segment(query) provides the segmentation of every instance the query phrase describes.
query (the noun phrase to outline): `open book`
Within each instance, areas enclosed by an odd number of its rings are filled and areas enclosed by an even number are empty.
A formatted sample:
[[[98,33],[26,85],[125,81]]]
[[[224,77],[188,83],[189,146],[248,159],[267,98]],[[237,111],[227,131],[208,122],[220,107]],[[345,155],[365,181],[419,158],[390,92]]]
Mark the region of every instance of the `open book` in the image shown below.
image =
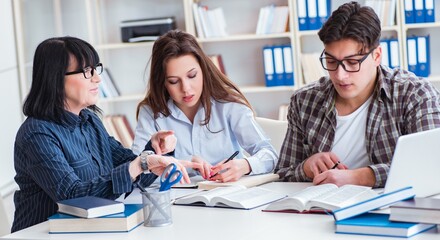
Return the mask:
[[[268,174],[252,175],[247,175],[243,176],[238,180],[234,182],[229,182],[207,181],[201,181],[197,183],[199,189],[208,190],[213,189],[218,187],[237,186],[243,186],[247,188],[248,188],[275,181],[279,180],[279,174],[269,173]]]
[[[369,187],[353,185],[345,185],[339,188],[333,184],[322,184],[324,185],[311,186],[289,197],[277,202],[270,204],[264,211],[296,212],[319,211],[327,210],[328,211],[333,211],[374,197],[378,195],[376,192]]]
[[[270,203],[286,197],[286,195],[258,187],[247,188],[243,186],[237,185],[238,186],[222,187],[217,188],[207,191],[199,192],[188,196],[177,199],[173,204],[180,205],[193,205],[198,206],[221,207],[226,207],[242,209],[250,209]]]

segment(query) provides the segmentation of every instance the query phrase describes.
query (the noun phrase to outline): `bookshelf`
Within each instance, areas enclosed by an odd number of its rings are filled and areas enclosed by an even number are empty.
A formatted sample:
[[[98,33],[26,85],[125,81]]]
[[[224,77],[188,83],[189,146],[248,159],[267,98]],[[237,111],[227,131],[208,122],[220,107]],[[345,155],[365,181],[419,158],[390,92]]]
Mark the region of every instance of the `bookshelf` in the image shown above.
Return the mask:
[[[122,43],[119,25],[121,21],[139,19],[175,16],[177,27],[197,36],[197,32],[193,14],[193,3],[200,3],[209,7],[209,9],[222,8],[225,18],[228,36],[197,39],[208,55],[221,54],[226,71],[231,80],[237,84],[252,104],[258,116],[278,119],[278,106],[288,103],[293,90],[304,86],[301,62],[306,54],[321,52],[324,47],[317,35],[318,30],[299,31],[297,8],[297,0],[163,0],[159,1],[149,0],[84,0],[80,1],[62,0],[12,0],[14,4],[17,39],[17,48],[21,90],[22,96],[26,96],[29,88],[33,53],[38,43],[51,36],[71,35],[85,39],[94,45],[99,52],[104,66],[109,68],[122,96],[107,98],[101,98],[98,104],[106,114],[125,114],[133,128],[136,124],[135,113],[137,104],[144,96],[149,74],[149,62],[153,42]],[[396,0],[396,24],[383,27],[382,36],[397,38],[399,43],[399,61],[401,66],[407,70],[406,37],[412,34],[431,34],[431,73],[430,78],[440,89],[440,69],[432,67],[440,62],[440,55],[433,54],[440,51],[440,46],[432,44],[440,40],[440,0],[435,0],[435,12],[437,23],[405,24],[403,2]],[[290,43],[293,47],[293,55],[295,87],[266,87],[263,66],[262,48],[266,45],[280,45]],[[260,9],[270,4],[281,6],[288,6],[289,19],[288,32],[260,35],[255,35]],[[350,0],[330,0],[331,11]],[[361,5],[368,0],[360,0]]]

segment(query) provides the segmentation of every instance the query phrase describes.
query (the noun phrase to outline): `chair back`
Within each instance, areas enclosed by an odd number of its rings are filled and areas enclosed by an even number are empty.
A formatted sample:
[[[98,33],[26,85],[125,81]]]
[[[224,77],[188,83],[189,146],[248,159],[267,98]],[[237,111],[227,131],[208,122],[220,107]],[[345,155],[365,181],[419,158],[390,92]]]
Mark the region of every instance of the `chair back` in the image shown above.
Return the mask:
[[[10,234],[11,225],[10,225],[9,221],[9,217],[7,212],[5,206],[4,200],[2,195],[0,193],[0,237],[5,235]]]
[[[279,155],[286,133],[288,124],[287,125],[287,121],[269,119],[269,118],[256,117],[256,121],[260,126],[268,137],[271,139],[271,143]]]

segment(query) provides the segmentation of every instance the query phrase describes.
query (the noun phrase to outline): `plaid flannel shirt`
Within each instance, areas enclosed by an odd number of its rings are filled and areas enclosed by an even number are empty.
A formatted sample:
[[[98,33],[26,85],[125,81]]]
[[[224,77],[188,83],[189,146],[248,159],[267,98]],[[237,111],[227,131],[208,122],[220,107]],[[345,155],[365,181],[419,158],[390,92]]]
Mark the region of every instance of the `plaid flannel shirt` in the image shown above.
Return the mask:
[[[373,170],[376,181],[374,187],[384,187],[387,177],[393,153],[399,136],[412,133],[440,127],[440,92],[427,80],[419,77],[408,71],[380,66],[378,70],[379,75],[372,101],[368,108],[367,126],[365,134],[366,140],[366,148],[370,163],[369,167]],[[316,153],[331,151],[335,135],[336,123],[335,98],[336,92],[329,77],[323,77],[318,81],[297,90],[292,96],[288,116],[288,130],[280,154],[280,158],[275,170],[284,181],[301,181],[313,181],[304,174],[303,165],[306,159]]]

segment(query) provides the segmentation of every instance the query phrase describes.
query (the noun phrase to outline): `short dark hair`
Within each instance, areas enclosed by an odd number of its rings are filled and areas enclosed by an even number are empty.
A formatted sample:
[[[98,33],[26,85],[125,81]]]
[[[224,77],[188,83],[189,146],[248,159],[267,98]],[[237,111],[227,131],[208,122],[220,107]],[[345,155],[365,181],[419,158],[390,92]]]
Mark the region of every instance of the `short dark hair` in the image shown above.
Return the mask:
[[[373,9],[367,6],[362,6],[358,3],[353,1],[344,4],[334,11],[318,33],[320,39],[325,45],[337,41],[344,39],[351,39],[362,44],[363,46],[363,50],[370,49],[378,46],[379,44],[381,33],[381,24],[379,19]]]
[[[60,123],[65,115],[65,103],[66,99],[65,90],[65,74],[69,65],[71,56],[76,59],[79,67],[94,66],[99,62],[99,57],[96,51],[90,44],[83,40],[73,37],[68,36],[62,37],[49,38],[40,43],[36,49],[33,62],[32,79],[31,89],[23,105],[23,114],[29,117],[34,117],[39,119],[50,120]],[[95,105],[87,107],[98,114],[102,111]]]

